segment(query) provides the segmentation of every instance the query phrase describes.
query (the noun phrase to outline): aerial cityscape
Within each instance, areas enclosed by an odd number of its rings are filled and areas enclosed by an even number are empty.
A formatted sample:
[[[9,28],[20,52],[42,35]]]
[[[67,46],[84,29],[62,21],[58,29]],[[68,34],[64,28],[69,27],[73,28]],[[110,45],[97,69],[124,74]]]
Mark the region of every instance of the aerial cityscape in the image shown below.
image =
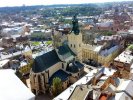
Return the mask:
[[[123,0],[117,0],[105,2],[106,0],[99,1],[95,0],[91,2],[83,0],[69,2],[61,0],[57,2],[54,0],[49,1],[45,4],[39,0],[37,4],[34,0],[33,1],[27,1],[23,0],[19,2],[12,0],[12,3],[6,3],[7,0],[2,0],[0,6],[0,81],[0,100],[133,100],[133,1]]]

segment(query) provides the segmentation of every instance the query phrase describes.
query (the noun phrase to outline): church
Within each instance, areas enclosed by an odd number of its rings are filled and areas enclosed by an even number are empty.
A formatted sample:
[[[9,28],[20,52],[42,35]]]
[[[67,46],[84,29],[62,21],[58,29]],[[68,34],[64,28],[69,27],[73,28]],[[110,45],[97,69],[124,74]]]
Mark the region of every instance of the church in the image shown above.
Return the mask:
[[[31,70],[30,75],[30,81],[32,91],[36,94],[36,95],[40,93],[44,93],[47,91],[51,91],[52,83],[52,82],[55,77],[59,77],[61,79],[62,83],[62,89],[64,90],[71,84],[72,84],[77,81],[80,77],[84,75],[84,66],[82,62],[82,61],[90,59],[92,59],[102,64],[103,65],[112,61],[116,57],[119,52],[119,45],[115,45],[110,49],[111,48],[107,49],[104,52],[105,46],[105,45],[97,45],[84,44],[82,38],[82,34],[79,29],[78,20],[75,15],[72,20],[73,27],[72,28],[71,32],[67,33],[69,34],[65,34],[62,36],[66,38],[65,39],[60,46],[54,46],[54,48],[53,50],[49,52],[39,56],[34,59],[34,64]],[[54,39],[53,37],[53,40],[55,43]]]
[[[71,33],[67,35],[68,41],[67,43],[63,43],[61,46],[57,47],[56,47],[51,51],[39,56],[34,59],[34,63],[30,73],[30,82],[32,91],[36,94],[36,95],[40,93],[44,93],[47,91],[51,91],[52,83],[52,82],[55,77],[59,77],[61,79],[62,83],[62,88],[63,90],[67,88],[70,84],[72,84],[78,80],[82,75],[83,77],[84,71],[84,66],[81,62],[82,58],[82,36],[80,32],[79,31],[78,25],[78,21],[76,17],[76,15],[73,19],[73,28]]]

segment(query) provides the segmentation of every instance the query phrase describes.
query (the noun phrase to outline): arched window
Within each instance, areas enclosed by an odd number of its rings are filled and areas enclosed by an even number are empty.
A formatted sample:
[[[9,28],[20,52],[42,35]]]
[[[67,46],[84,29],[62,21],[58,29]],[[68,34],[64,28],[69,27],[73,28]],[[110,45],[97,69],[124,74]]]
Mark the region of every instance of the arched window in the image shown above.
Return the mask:
[[[76,47],[74,43],[74,49]]]
[[[64,69],[64,64],[62,62],[62,69]]]

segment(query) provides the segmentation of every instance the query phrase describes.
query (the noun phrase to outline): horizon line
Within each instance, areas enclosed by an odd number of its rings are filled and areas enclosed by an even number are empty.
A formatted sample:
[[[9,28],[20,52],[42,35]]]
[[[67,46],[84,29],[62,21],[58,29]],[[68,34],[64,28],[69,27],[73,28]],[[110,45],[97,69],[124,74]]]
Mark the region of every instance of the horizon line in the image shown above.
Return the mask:
[[[4,8],[8,7],[6,8],[10,7],[8,8],[13,7],[24,7],[37,6],[50,6],[63,5],[78,5],[82,4],[80,5],[85,4],[97,4],[110,3],[114,3],[127,2],[133,2],[132,0],[124,1],[125,0],[121,1],[109,1],[105,2],[107,1],[103,2],[96,2],[82,3],[76,3],[78,4],[74,3],[68,4],[70,3],[66,4],[49,4],[39,5],[41,4],[36,5],[32,4],[34,5],[28,5],[24,4],[17,6],[0,6],[0,8]]]

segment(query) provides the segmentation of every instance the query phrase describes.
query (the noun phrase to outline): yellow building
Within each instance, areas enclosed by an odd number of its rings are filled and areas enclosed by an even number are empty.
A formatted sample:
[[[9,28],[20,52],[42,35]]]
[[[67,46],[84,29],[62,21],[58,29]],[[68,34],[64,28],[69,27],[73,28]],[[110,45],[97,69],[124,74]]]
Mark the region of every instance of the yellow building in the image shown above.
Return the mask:
[[[21,62],[20,65],[19,71],[24,75],[30,73],[31,67],[32,69],[33,61],[31,61],[27,63],[25,62]]]
[[[78,58],[81,62],[82,61],[89,59],[92,59],[102,64],[107,64],[113,61],[114,58],[118,55],[120,50],[119,49],[119,45],[113,46],[108,49],[103,50],[104,46],[105,45],[95,45],[85,44],[81,41],[83,41],[82,39],[82,35],[80,32],[79,35],[76,35],[73,33],[69,34],[68,35],[68,42],[69,46],[73,52],[77,55],[77,60]]]
[[[77,55],[77,59],[82,60],[82,35],[80,32],[78,35],[72,32],[71,34],[68,34],[67,38],[68,36],[68,44],[72,51]]]
[[[90,44],[84,44],[83,41],[82,34],[79,30],[78,25],[78,21],[76,17],[74,17],[72,23],[73,21],[73,26],[72,31],[71,33],[67,35],[68,43],[69,47],[76,55],[76,59],[82,61],[90,59],[97,61],[99,63],[104,64],[102,65],[107,64],[113,61],[114,58],[118,55],[120,50],[118,49],[124,45],[124,44],[119,43],[115,45],[112,45],[112,43],[107,43],[107,40],[104,45],[104,41],[101,45],[97,43],[94,44],[93,42],[90,46]]]
[[[32,50],[28,49],[29,50],[24,50],[26,51],[22,52],[25,57],[29,60],[33,59],[32,58]]]
[[[74,17],[72,21],[73,25],[72,31],[67,33],[68,34],[59,33],[61,32],[57,33],[56,31],[56,36],[58,36],[58,34],[61,38],[56,40],[60,40],[61,41],[56,41],[55,39],[55,43],[58,43],[63,44],[65,40],[66,42],[67,40],[67,43],[69,47],[76,55],[76,59],[80,61],[82,61],[86,60],[91,59],[97,62],[103,64],[101,65],[106,65],[110,63],[112,63],[113,59],[119,54],[121,50],[124,46],[124,42],[126,41],[122,40],[121,39],[120,43],[117,43],[118,41],[118,39],[116,43],[115,42],[114,44],[115,40],[114,41],[108,40],[104,40],[106,41],[101,40],[101,43],[97,42],[95,44],[95,40],[92,39],[91,42],[93,43],[87,44],[83,43],[83,33],[79,31],[78,21],[76,17]],[[115,38],[118,36],[112,36],[111,38],[115,37]],[[119,39],[122,37],[118,37]]]

